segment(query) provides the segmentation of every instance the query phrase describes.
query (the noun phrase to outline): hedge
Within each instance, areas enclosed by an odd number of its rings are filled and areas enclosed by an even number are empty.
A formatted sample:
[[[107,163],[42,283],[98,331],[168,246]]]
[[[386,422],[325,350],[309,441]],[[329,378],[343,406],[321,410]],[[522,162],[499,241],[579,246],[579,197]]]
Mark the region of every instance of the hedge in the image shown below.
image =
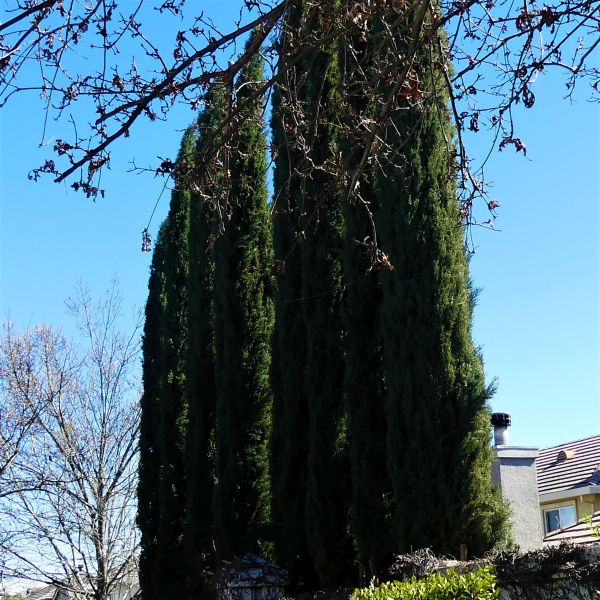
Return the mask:
[[[492,567],[485,566],[474,571],[465,573],[459,573],[452,569],[445,572],[439,572],[422,579],[413,578],[406,581],[393,581],[377,585],[373,583],[368,587],[355,590],[350,600],[494,600],[500,597],[500,591],[497,587],[497,580]]]

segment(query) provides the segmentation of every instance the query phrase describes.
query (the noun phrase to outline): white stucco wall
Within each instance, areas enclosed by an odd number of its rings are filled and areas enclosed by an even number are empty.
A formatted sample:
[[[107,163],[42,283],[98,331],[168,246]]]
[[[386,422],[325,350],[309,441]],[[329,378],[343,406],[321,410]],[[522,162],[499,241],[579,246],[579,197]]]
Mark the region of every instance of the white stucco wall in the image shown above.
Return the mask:
[[[493,480],[500,486],[502,495],[508,503],[511,509],[511,521],[515,543],[523,550],[528,550],[542,547],[543,533],[537,488],[537,475],[535,465],[535,460],[539,452],[537,448],[512,446],[498,446],[495,448],[496,458],[493,467]]]

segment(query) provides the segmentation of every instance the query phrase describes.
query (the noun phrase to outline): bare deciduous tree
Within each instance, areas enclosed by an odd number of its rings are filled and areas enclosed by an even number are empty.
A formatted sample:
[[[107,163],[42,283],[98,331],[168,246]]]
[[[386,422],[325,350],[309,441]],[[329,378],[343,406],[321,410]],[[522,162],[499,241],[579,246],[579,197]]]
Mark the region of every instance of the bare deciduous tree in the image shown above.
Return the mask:
[[[137,464],[138,390],[138,331],[125,336],[118,328],[121,306],[119,294],[115,286],[98,302],[93,303],[86,288],[79,286],[75,297],[67,302],[82,334],[83,345],[79,347],[52,327],[42,326],[18,336],[10,326],[6,327],[0,347],[1,402],[17,415],[24,414],[29,425],[12,449],[3,474],[4,497],[0,501],[0,571],[3,577],[58,585],[76,599],[106,600],[125,586],[135,585],[137,534],[135,526],[135,503]]]

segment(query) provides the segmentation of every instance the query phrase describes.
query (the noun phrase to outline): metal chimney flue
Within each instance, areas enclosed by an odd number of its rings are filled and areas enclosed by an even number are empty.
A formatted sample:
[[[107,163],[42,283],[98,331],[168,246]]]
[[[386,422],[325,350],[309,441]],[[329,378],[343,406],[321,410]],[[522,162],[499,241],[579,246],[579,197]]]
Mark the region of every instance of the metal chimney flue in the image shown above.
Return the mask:
[[[511,424],[511,413],[496,412],[491,415],[491,422],[494,428],[494,442],[495,446],[505,446],[509,445],[509,441],[508,428]]]

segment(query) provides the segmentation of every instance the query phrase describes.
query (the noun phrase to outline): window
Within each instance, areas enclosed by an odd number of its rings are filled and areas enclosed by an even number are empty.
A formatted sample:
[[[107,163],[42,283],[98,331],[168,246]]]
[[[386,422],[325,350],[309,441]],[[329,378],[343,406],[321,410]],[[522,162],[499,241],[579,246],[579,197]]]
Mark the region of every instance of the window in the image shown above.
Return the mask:
[[[577,516],[575,504],[568,505],[544,511],[544,517],[546,533],[550,533],[550,532],[565,528],[576,523],[577,521]]]

